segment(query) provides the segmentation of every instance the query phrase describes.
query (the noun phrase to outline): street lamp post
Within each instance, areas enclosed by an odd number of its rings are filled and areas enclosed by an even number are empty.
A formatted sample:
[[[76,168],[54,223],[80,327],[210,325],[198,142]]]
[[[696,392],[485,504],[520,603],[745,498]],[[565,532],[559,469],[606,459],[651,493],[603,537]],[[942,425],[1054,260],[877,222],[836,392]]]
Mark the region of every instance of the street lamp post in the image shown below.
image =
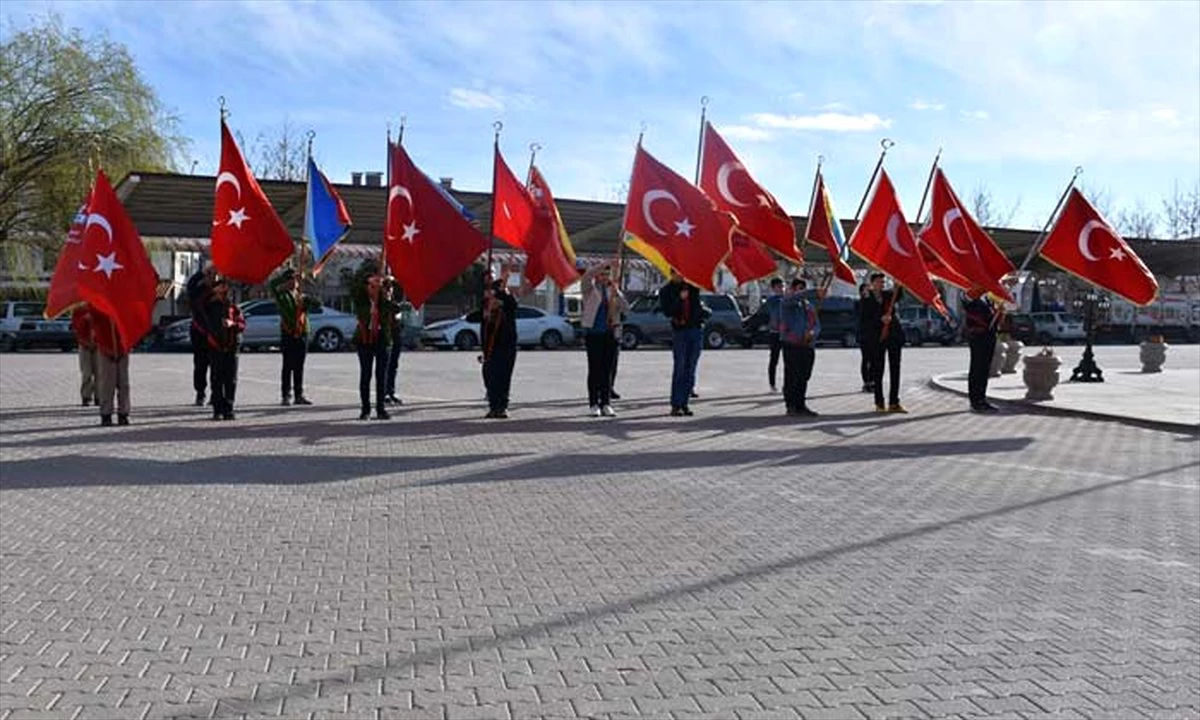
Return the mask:
[[[1083,298],[1077,298],[1073,303],[1074,308],[1083,309],[1086,341],[1086,345],[1079,365],[1074,368],[1070,381],[1075,382],[1104,382],[1102,371],[1096,364],[1093,351],[1096,321],[1096,309],[1108,309],[1110,304],[1107,298],[1092,290],[1088,290]]]

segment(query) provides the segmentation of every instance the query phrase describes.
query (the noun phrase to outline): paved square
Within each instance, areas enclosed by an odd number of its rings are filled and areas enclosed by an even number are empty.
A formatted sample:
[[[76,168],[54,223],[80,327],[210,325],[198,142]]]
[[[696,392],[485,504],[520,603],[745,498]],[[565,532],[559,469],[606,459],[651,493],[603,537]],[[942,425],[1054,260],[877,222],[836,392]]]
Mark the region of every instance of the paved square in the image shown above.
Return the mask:
[[[277,408],[279,355],[243,354],[236,423],[214,423],[190,405],[190,355],[138,355],[132,359],[134,426],[101,429],[93,412],[77,407],[75,356],[55,353],[0,355],[0,719],[33,717],[204,718],[272,717],[437,718],[567,718],[1200,717],[1200,446],[1197,436],[1046,414],[972,415],[961,397],[927,388],[928,377],[965,367],[965,348],[905,350],[906,416],[875,416],[869,396],[858,393],[856,350],[819,349],[810,396],[820,417],[799,422],[783,417],[781,397],[766,394],[765,352],[732,350],[703,355],[694,419],[666,417],[670,353],[642,350],[621,355],[617,420],[584,418],[584,355],[574,351],[522,353],[518,359],[511,421],[484,421],[479,365],[466,353],[411,353],[402,359],[404,408],[389,422],[358,422],[354,355],[309,355],[310,408]],[[1111,348],[1111,355],[1135,366],[1137,348]]]

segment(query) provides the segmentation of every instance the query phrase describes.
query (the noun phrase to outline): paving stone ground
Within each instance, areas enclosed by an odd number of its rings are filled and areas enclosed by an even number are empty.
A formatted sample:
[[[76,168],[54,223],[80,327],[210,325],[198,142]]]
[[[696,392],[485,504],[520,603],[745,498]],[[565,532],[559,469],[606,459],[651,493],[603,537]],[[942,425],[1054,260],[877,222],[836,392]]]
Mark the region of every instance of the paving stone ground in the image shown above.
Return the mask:
[[[920,348],[905,351],[905,415],[877,416],[858,387],[856,350],[819,349],[810,396],[820,418],[785,419],[780,398],[766,393],[765,352],[732,350],[703,355],[694,419],[666,416],[670,353],[641,350],[621,355],[619,419],[583,417],[584,355],[573,351],[521,353],[516,374],[513,420],[484,422],[479,366],[466,352],[412,353],[403,358],[405,407],[389,422],[357,422],[354,355],[309,355],[310,408],[277,408],[278,354],[243,355],[237,421],[214,423],[190,405],[190,355],[148,354],[133,357],[134,425],[101,429],[94,414],[75,406],[75,358],[54,353],[0,355],[0,718],[69,718],[853,718],[920,717],[1200,718],[1200,443],[1196,434],[1048,414],[969,415],[963,398],[928,387],[928,378],[966,366],[965,348]]]

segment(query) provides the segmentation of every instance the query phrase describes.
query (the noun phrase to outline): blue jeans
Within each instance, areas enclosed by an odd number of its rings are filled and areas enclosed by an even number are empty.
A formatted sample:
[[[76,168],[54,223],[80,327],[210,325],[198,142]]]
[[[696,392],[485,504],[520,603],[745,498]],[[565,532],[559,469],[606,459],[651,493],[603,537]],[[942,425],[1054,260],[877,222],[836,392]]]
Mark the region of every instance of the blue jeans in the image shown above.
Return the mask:
[[[672,349],[673,353],[673,368],[671,390],[671,408],[686,407],[689,403],[690,394],[694,386],[696,369],[702,348],[703,331],[697,327],[696,329],[677,329],[673,331]]]

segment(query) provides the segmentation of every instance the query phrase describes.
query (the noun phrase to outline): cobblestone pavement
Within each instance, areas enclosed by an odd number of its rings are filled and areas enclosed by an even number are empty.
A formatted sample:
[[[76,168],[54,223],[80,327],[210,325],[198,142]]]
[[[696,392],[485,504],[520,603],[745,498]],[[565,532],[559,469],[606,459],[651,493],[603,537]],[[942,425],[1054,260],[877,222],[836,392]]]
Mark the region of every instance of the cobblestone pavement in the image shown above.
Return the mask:
[[[1200,718],[1200,443],[1197,436],[1046,414],[972,415],[961,397],[927,388],[928,377],[965,366],[965,348],[906,350],[904,401],[912,414],[877,416],[858,387],[856,350],[819,349],[810,396],[821,417],[795,422],[765,389],[765,352],[732,350],[703,355],[694,419],[667,417],[668,352],[640,351],[621,355],[619,419],[586,419],[582,405],[584,355],[570,351],[521,353],[511,421],[483,421],[479,367],[469,353],[413,353],[403,357],[405,407],[389,422],[357,422],[356,359],[350,354],[309,356],[310,409],[276,407],[279,355],[243,355],[237,421],[215,424],[190,405],[190,355],[138,355],[133,359],[134,425],[101,429],[94,412],[75,407],[75,357],[56,353],[0,355],[0,717],[135,718],[342,717],[365,718],[837,718],[932,717]]]

